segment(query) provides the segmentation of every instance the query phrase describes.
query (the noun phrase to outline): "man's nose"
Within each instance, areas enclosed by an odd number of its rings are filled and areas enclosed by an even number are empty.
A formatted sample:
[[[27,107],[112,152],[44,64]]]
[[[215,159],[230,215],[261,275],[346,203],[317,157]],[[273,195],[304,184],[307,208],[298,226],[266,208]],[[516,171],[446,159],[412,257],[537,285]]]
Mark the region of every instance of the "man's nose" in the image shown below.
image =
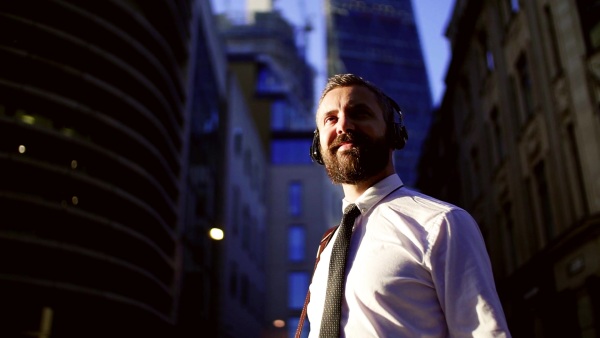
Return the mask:
[[[340,134],[347,133],[349,130],[354,131],[354,124],[351,118],[349,118],[344,114],[338,117],[337,130],[337,134]]]

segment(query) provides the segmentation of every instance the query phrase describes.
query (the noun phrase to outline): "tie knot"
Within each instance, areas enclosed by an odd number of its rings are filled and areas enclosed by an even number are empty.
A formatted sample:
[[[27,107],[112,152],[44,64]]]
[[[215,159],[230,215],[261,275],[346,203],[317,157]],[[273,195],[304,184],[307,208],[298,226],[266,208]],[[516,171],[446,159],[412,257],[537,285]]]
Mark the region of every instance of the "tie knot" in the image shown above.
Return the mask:
[[[356,218],[360,213],[360,209],[355,205],[357,204],[350,204],[345,208],[344,213],[345,216],[349,216],[352,218]]]

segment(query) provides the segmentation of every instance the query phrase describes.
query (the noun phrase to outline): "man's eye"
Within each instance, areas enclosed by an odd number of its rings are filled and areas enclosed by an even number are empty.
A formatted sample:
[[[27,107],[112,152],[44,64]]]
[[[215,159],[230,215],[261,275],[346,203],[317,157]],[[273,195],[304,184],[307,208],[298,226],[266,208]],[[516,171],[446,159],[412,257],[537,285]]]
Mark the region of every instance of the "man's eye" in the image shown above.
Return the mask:
[[[353,111],[352,114],[357,117],[368,116],[370,112],[364,109],[357,109]]]
[[[334,122],[336,118],[334,117],[326,117],[325,119],[325,123],[329,123]]]

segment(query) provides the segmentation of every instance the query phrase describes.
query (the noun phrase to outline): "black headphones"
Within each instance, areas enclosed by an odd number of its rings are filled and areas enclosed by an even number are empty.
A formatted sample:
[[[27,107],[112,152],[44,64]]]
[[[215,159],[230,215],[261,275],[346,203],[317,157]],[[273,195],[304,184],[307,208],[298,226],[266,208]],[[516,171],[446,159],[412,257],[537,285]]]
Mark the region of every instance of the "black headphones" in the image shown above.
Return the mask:
[[[391,143],[394,149],[401,149],[405,146],[408,139],[408,133],[403,121],[403,114],[398,104],[392,99],[386,95],[390,103],[396,114],[394,114],[393,133]],[[310,156],[312,161],[322,165],[324,164],[320,151],[320,141],[319,132],[317,128],[314,132],[312,143],[310,149]]]

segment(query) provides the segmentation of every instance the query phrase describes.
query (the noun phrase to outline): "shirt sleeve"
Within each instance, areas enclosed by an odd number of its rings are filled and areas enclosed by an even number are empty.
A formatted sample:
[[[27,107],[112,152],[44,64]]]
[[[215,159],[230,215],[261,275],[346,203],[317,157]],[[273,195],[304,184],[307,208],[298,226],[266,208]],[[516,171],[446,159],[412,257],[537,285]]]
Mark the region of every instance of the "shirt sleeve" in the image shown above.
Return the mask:
[[[434,221],[429,238],[431,245],[429,256],[432,277],[441,308],[445,315],[450,337],[510,337],[502,307],[496,289],[490,261],[481,232],[475,220],[464,210],[457,208],[442,214]]]

